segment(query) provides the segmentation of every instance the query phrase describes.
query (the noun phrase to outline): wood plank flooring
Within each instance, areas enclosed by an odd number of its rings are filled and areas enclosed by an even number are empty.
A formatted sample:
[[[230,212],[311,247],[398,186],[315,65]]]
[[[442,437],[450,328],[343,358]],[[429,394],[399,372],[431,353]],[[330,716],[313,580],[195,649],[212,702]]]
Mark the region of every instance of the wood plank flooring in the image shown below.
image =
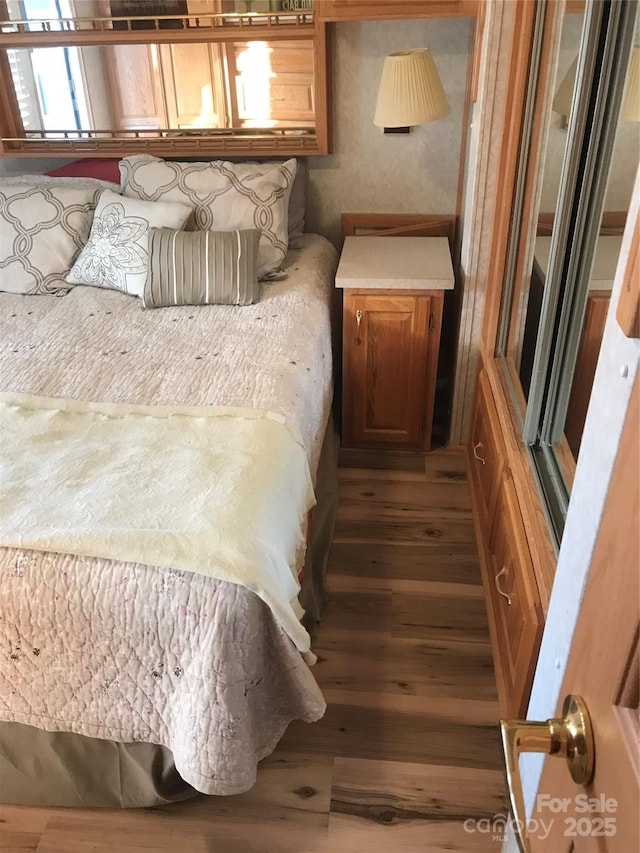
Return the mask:
[[[275,753],[261,764],[256,787],[246,794],[227,798],[204,797],[167,807],[132,811],[43,809],[0,806],[0,852],[5,853],[132,853],[172,851],[183,853],[353,853],[365,849],[370,853],[499,851],[501,844],[489,834],[464,830],[466,819],[489,818],[506,809],[497,724],[498,709],[491,653],[463,457],[457,451],[435,451],[427,456],[342,452],[340,476],[340,505],[329,570],[332,599],[318,633],[316,675],[329,705],[324,719],[314,724],[292,723]]]

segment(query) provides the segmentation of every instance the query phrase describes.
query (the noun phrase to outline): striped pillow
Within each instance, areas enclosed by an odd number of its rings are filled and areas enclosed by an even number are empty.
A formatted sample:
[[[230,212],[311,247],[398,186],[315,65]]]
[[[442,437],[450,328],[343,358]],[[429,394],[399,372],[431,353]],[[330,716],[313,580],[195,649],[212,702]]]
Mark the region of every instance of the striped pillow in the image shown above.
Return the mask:
[[[257,301],[260,294],[260,286],[257,279],[257,260],[260,231],[253,229],[230,231],[203,231],[189,232],[160,228],[151,228],[149,232],[149,265],[143,296],[144,308],[153,308],[180,305],[200,305],[215,304],[248,305]]]

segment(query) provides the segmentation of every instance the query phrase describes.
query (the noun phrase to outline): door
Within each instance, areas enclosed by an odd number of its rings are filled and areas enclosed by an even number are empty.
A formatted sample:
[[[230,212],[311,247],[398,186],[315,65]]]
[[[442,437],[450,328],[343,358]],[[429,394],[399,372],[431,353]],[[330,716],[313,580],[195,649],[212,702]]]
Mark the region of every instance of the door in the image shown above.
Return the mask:
[[[147,130],[167,127],[167,119],[161,78],[158,45],[136,44],[104,46],[104,56],[110,95],[113,123],[114,130]],[[135,81],[135,86],[131,86],[131,81]]]
[[[640,410],[640,381],[636,378],[599,528],[586,587],[570,652],[561,695],[573,694],[583,698],[591,720],[595,757],[594,774],[588,785],[576,785],[572,780],[564,759],[546,757],[528,832],[529,849],[534,853],[624,853],[640,850],[639,817],[640,812],[639,699],[640,688],[638,635],[640,622],[640,541],[638,526],[640,515],[640,452],[639,432]]]
[[[425,390],[431,297],[370,292],[365,295],[346,290],[344,295],[343,424],[345,447],[381,447],[419,450],[423,448],[425,425]]]
[[[235,42],[227,45],[226,52],[230,85],[232,127],[315,127],[314,82],[314,63],[313,44],[309,41],[273,41]]]

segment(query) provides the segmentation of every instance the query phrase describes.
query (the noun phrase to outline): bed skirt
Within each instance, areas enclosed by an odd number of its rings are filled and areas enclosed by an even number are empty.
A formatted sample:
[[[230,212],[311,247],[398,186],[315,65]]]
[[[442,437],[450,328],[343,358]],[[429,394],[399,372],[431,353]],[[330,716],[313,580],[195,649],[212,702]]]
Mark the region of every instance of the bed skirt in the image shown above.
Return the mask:
[[[1,722],[0,727],[0,802],[25,805],[77,807],[131,808],[157,806],[198,796],[199,792],[181,778],[175,767],[171,751],[165,747],[147,743],[119,743],[68,732],[47,732],[21,723]],[[327,599],[326,566],[333,533],[337,503],[337,469],[338,441],[330,415],[319,464],[316,486],[317,503],[312,514],[305,570],[299,599],[305,611],[303,622],[312,637]]]

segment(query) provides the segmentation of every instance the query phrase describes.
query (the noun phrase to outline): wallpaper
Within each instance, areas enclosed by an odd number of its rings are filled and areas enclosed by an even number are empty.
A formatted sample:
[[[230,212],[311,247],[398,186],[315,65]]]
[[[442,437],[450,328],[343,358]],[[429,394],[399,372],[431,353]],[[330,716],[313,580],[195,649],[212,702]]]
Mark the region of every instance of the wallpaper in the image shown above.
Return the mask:
[[[334,24],[332,45],[333,73],[333,153],[329,156],[308,158],[309,172],[307,230],[322,233],[338,244],[340,237],[340,216],[342,212],[368,212],[454,214],[456,209],[463,111],[471,22],[464,19],[433,19],[414,21],[349,22]],[[387,135],[372,123],[378,87],[385,55],[395,50],[428,46],[434,58],[451,108],[450,116],[415,128],[409,135]]]

